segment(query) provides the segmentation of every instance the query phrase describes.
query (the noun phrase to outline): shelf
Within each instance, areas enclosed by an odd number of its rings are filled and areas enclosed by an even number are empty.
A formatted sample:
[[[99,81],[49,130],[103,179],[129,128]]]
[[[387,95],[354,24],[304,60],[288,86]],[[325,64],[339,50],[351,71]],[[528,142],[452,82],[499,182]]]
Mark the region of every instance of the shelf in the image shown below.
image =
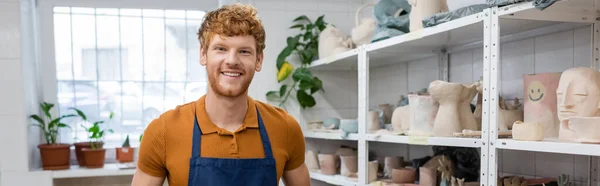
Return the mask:
[[[555,153],[568,154],[581,155],[596,156],[600,156],[600,144],[587,144],[581,143],[560,141],[557,139],[544,139],[544,141],[522,141],[511,139],[498,139],[496,142],[495,147],[500,149],[519,150],[523,151],[544,152]]]
[[[312,62],[310,67],[312,71],[313,70],[357,70],[358,53],[357,49],[353,49],[348,51],[337,54],[332,56],[317,60]]]
[[[466,147],[479,148],[482,144],[481,139],[473,138],[444,137],[429,137],[411,136],[389,135],[385,135],[367,134],[366,139],[368,141],[379,142],[396,143],[400,144],[423,145],[449,146],[458,147]]]
[[[329,184],[344,186],[357,185],[357,182],[351,180],[347,177],[346,177],[339,175],[326,175],[316,172],[310,171],[310,175],[311,179],[317,180],[328,183]]]
[[[304,137],[307,138],[321,139],[338,140],[342,140],[357,141],[358,139],[358,134],[349,134],[347,138],[342,138],[341,136],[341,132],[336,131],[328,132],[324,132],[308,131],[304,131]]]
[[[66,170],[48,170],[51,172],[54,179],[65,178],[94,177],[111,176],[121,176],[134,175],[135,171],[135,168],[125,169],[120,169],[121,164],[113,163],[106,163],[103,168],[99,168],[91,169],[79,167],[78,165],[71,166],[71,168]],[[43,169],[39,171],[44,171]]]

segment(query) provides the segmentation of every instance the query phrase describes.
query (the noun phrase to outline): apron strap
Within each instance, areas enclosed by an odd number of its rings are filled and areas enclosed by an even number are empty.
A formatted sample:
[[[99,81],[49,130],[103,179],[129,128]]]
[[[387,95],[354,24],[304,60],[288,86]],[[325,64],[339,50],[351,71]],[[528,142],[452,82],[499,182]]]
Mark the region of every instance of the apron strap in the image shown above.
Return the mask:
[[[194,108],[194,124],[193,139],[192,146],[193,144],[192,151],[192,158],[199,157],[200,157],[200,153],[201,137],[202,133],[198,123],[196,113]]]
[[[259,128],[260,135],[264,152],[265,156],[265,158],[271,158],[273,157],[272,152],[272,150],[269,138],[267,133],[261,116],[260,115],[258,108],[256,108]]]

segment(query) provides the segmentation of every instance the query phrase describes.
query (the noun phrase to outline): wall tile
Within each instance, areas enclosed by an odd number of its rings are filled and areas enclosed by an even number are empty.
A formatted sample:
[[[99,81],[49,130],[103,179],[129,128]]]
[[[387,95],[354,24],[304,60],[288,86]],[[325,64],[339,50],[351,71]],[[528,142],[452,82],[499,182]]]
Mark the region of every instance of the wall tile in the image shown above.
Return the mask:
[[[578,29],[574,30],[574,61],[575,67],[590,67],[592,62],[592,56],[591,51],[592,44],[591,31],[591,27],[585,27]]]
[[[501,45],[501,75],[502,79],[501,86],[501,94],[504,98],[508,99],[512,99],[516,96],[520,98],[524,97],[523,96],[523,78],[522,78],[524,74],[534,74],[534,39],[528,39],[526,40],[518,41]]]
[[[300,1],[290,0],[285,4],[287,5],[286,9],[288,10],[307,11],[317,11],[319,10],[318,6],[319,2],[318,0],[310,0]]]
[[[522,151],[506,150],[501,151],[502,155],[502,161],[497,162],[502,164],[502,172],[508,173],[519,174],[533,174],[535,170],[535,153],[533,152]]]
[[[349,7],[350,5],[349,0],[323,0],[318,2],[318,8],[319,12],[324,13],[340,12],[344,13],[348,13],[349,11]]]
[[[551,34],[535,38],[535,73],[550,72],[561,72],[569,68],[573,67],[573,31],[566,31],[558,33]]]
[[[429,87],[429,85],[432,81],[440,79],[439,76],[438,60],[437,56],[432,58],[429,58],[421,60],[410,62],[408,66],[408,89],[410,92],[417,91]]]
[[[371,69],[370,76],[369,97],[370,99],[369,104],[369,108],[374,109],[380,104],[387,103],[394,105],[399,101],[401,95],[405,95],[411,90],[408,90],[408,63],[403,63],[405,64],[400,64],[380,67],[380,68]]]
[[[261,13],[266,10],[284,10],[286,7],[286,1],[284,0],[254,0],[253,3],[254,3],[253,6],[255,6],[258,10],[259,13]]]
[[[469,83],[473,82],[473,53],[470,49],[469,51],[460,52],[460,53],[451,54],[449,58],[449,81],[453,82],[462,83]]]
[[[574,171],[574,160],[573,155],[564,154],[548,153],[536,153],[535,157],[535,170],[536,176],[541,177],[551,177],[555,178],[562,174],[567,174],[572,175]]]
[[[18,0],[14,2],[0,2],[0,24],[0,43],[0,58],[19,58],[20,54],[20,5]]]

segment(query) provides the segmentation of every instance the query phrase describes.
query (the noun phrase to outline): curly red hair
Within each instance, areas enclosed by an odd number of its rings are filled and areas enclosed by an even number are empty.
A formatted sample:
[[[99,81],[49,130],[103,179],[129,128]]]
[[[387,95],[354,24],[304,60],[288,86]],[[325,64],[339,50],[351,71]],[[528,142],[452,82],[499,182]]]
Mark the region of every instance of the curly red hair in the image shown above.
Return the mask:
[[[216,34],[229,37],[236,36],[244,36],[248,35],[253,36],[256,40],[256,44],[257,54],[262,54],[265,47],[265,31],[261,20],[258,18],[256,9],[250,5],[245,5],[237,3],[230,5],[226,5],[216,10],[208,12],[205,16],[198,33],[200,44],[205,52],[212,37]]]

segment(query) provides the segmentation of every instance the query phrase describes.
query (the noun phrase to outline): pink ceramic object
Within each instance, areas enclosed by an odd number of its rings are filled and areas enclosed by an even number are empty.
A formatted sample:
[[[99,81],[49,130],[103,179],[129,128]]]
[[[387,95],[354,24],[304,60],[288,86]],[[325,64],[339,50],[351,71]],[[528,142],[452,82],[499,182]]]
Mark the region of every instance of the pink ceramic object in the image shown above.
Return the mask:
[[[422,186],[436,186],[438,182],[437,179],[437,170],[432,168],[422,167],[419,168],[420,173],[419,174],[419,185]]]
[[[416,179],[416,170],[412,168],[402,168],[400,169],[393,169],[392,172],[392,181],[395,183],[414,183]]]
[[[377,111],[369,111],[368,116],[368,131],[372,133],[377,131],[380,129],[380,125],[379,112]]]
[[[358,157],[356,156],[341,156],[341,160],[342,164],[341,163],[341,168],[340,172],[342,176],[345,176],[350,177],[358,172]]]
[[[434,127],[434,121],[435,121],[439,106],[432,96],[411,94],[408,95],[410,110],[410,129],[407,135],[416,136],[432,136]]]
[[[557,112],[557,96],[556,91],[561,77],[561,73],[543,73],[541,74],[523,75],[524,84],[523,82],[524,98],[524,123],[540,123],[544,128],[544,137],[558,137],[559,123]]]
[[[384,162],[384,177],[389,178],[391,178],[393,169],[399,169],[403,167],[404,167],[404,158],[402,157],[385,157]]]
[[[319,162],[320,170],[321,173],[327,175],[335,175],[338,173],[338,169],[340,165],[339,156],[331,154],[319,154],[318,157]]]
[[[391,122],[394,133],[399,134],[405,134],[409,131],[410,127],[410,117],[411,113],[409,104],[405,106],[399,107],[395,109],[392,115],[392,120]]]
[[[569,118],[574,117],[596,117],[600,116],[600,72],[592,68],[582,67],[578,68],[570,68],[562,73],[557,91],[557,110],[560,123],[559,134],[559,139],[564,140],[573,141],[577,141],[577,135],[574,130],[570,129]]]
[[[565,128],[564,130],[569,130],[576,134],[571,140],[572,141],[580,142],[585,143],[600,143],[600,117],[570,117],[569,122],[569,128]]]

